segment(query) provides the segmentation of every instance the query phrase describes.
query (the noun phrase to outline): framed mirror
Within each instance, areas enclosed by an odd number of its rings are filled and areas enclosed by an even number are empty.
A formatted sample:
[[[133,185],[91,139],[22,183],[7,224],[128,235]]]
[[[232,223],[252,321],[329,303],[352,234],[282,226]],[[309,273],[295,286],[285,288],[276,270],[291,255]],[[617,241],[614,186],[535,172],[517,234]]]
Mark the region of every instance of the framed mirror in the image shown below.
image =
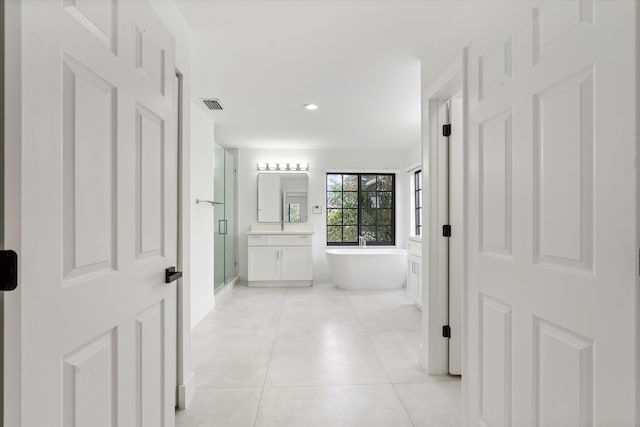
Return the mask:
[[[308,221],[308,175],[305,173],[268,173],[258,173],[258,222],[293,223],[303,223]]]

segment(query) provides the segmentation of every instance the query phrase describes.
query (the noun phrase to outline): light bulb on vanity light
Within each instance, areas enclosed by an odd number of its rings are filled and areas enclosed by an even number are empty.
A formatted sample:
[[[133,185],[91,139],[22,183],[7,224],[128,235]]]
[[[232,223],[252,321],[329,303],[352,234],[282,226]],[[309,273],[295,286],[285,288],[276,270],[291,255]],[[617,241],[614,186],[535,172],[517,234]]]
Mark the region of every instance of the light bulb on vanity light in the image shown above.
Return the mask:
[[[318,105],[317,104],[310,103],[306,104],[302,107],[309,111],[313,111],[318,109]]]
[[[309,166],[307,162],[257,162],[257,169],[260,171],[308,171],[308,166]]]

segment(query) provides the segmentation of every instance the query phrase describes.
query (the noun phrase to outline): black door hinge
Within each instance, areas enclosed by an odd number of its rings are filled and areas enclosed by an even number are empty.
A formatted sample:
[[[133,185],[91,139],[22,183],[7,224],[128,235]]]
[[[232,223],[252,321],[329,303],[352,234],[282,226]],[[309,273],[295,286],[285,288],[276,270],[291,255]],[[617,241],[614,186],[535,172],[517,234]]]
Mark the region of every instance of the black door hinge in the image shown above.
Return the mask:
[[[0,291],[11,291],[16,289],[18,285],[18,257],[15,251],[11,250],[0,250]]]
[[[443,136],[448,137],[451,135],[451,124],[444,124],[442,128]]]
[[[444,238],[445,237],[451,237],[452,233],[451,229],[451,225],[443,225],[443,230],[442,230]]]
[[[451,329],[449,325],[444,325],[442,329],[442,333],[443,337],[450,338],[451,336]]]

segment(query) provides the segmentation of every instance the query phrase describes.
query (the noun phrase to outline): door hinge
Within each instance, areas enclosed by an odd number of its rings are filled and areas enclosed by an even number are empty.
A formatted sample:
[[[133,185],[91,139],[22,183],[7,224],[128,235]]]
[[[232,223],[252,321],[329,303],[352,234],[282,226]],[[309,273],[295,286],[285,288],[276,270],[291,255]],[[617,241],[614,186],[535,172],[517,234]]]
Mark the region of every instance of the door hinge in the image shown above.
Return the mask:
[[[444,325],[442,329],[442,333],[443,337],[450,338],[451,338],[451,329],[449,325]]]
[[[451,135],[451,124],[445,124],[444,126],[443,124],[442,130],[443,136],[448,137]]]
[[[11,291],[16,289],[18,285],[18,256],[16,252],[12,250],[0,250],[0,291]]]
[[[450,225],[446,224],[448,225],[443,225],[443,229],[442,232],[444,237],[451,237],[452,233],[451,229],[451,225]]]

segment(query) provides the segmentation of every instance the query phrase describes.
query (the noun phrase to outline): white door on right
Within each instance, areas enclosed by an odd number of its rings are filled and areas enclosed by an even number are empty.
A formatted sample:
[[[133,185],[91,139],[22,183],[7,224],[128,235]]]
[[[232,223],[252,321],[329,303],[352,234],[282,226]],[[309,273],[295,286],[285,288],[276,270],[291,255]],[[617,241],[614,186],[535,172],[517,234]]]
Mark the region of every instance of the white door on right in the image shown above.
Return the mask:
[[[468,136],[466,140],[467,236],[465,371],[465,425],[502,426],[636,426],[638,366],[636,344],[638,337],[637,314],[637,245],[636,46],[636,5],[634,1],[594,0],[541,1],[534,7],[522,5],[522,14],[499,35],[470,43],[465,64]]]

